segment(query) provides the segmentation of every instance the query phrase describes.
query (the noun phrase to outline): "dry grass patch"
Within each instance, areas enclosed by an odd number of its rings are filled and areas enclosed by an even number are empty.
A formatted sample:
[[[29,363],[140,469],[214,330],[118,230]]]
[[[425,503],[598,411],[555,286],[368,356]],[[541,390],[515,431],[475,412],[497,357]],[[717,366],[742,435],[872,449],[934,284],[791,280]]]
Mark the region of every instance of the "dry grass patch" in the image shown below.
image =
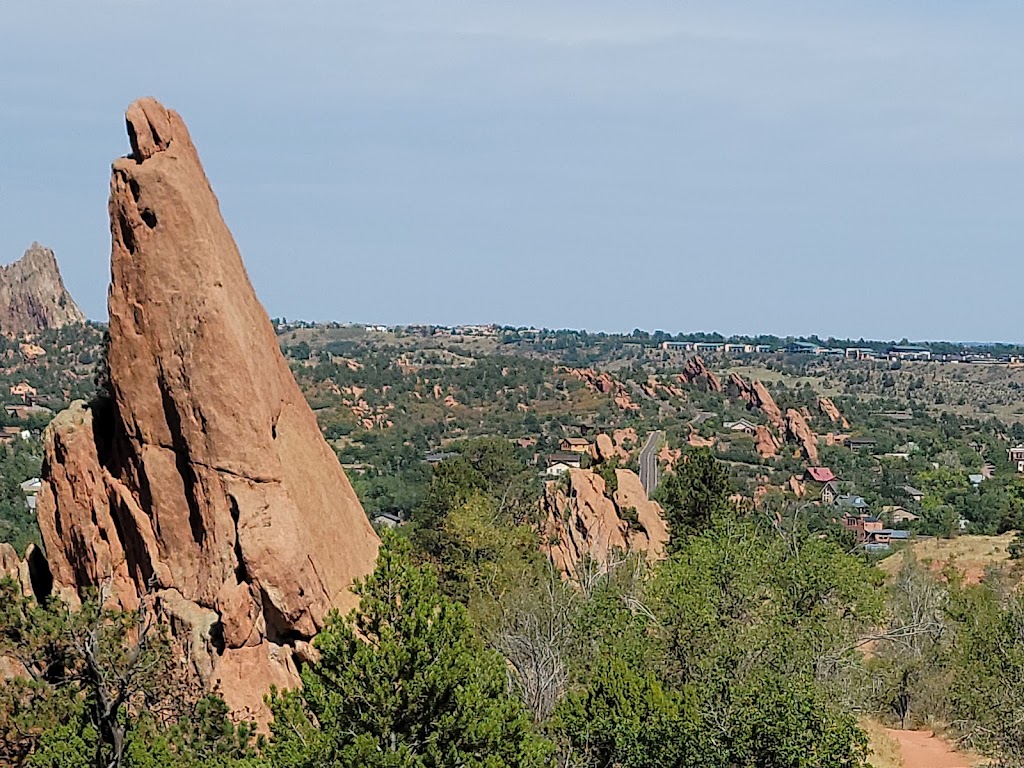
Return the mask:
[[[870,750],[869,763],[872,768],[904,768],[900,746],[889,734],[884,726],[873,720],[864,720],[860,722],[860,726],[868,736]]]
[[[928,566],[933,572],[939,573],[951,562],[970,584],[980,582],[990,569],[1005,569],[1009,563],[1008,547],[1015,534],[1011,532],[998,536],[985,536],[967,535],[949,539],[928,539],[915,542],[905,549],[883,560],[878,566],[891,576],[899,572],[905,561],[909,550],[919,561]]]

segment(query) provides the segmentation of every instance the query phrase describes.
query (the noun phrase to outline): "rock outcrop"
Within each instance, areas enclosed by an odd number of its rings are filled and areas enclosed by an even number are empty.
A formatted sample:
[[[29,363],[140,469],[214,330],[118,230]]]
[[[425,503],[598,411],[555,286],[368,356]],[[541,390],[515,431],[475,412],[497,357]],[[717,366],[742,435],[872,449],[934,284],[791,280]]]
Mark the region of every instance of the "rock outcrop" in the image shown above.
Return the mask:
[[[850,429],[850,422],[845,418],[831,399],[824,397],[819,397],[817,401],[819,410],[834,424],[839,424],[844,429]]]
[[[20,336],[85,321],[85,317],[77,306],[64,285],[53,251],[34,242],[20,260],[0,268],[0,332],[10,336]]]
[[[761,458],[772,458],[777,456],[780,445],[779,441],[769,429],[764,425],[758,424],[756,428],[754,437],[756,450]]]
[[[817,443],[818,439],[801,412],[791,408],[786,411],[786,436],[800,444],[805,457],[811,464],[817,466],[820,462]]]
[[[630,470],[620,469],[615,470],[617,489],[609,495],[604,478],[590,470],[570,469],[567,475],[568,487],[563,479],[546,483],[543,503],[546,517],[542,532],[545,550],[555,566],[568,578],[576,577],[582,564],[589,558],[599,568],[606,568],[619,553],[640,552],[652,561],[663,557],[668,539],[668,530],[660,505],[648,499],[637,475]]]
[[[713,392],[722,392],[722,385],[720,379],[712,372],[708,370],[702,358],[698,354],[687,359],[682,371],[679,376],[680,381],[686,384],[691,385],[699,381],[705,382],[709,390]]]
[[[618,455],[616,448],[611,436],[605,433],[601,433],[596,436],[595,442],[591,445],[591,454],[593,459],[597,462],[605,462],[610,460]]]
[[[746,402],[749,409],[758,410],[765,415],[769,422],[773,426],[781,433],[785,431],[785,421],[781,411],[771,395],[761,381],[755,380],[749,383],[737,374],[731,373],[727,381],[727,391],[731,396],[738,397]]]
[[[56,418],[46,432],[42,490],[37,504],[40,526],[56,587],[75,589],[109,584],[111,600],[129,609],[145,599],[157,602],[193,666],[210,688],[219,690],[234,712],[262,714],[262,697],[269,684],[295,685],[297,678],[293,655],[318,631],[331,608],[350,609],[356,602],[349,586],[372,569],[379,543],[333,451],[329,448],[281,353],[269,318],[257,299],[186,128],[178,114],[147,98],[132,105],[126,114],[132,153],[113,164],[110,203],[112,244],[110,292],[109,396],[91,405],[77,403]]]

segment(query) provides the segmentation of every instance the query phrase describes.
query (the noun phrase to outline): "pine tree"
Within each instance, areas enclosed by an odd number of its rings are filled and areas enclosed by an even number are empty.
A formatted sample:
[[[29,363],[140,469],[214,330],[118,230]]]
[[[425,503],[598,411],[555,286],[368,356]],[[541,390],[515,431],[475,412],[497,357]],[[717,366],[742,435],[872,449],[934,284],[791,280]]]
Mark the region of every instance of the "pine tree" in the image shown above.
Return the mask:
[[[442,596],[432,571],[414,566],[406,542],[389,536],[382,548],[375,573],[355,588],[361,599],[359,609],[343,619],[335,614],[314,642],[321,657],[302,671],[303,689],[273,695],[270,703],[274,716],[269,754],[274,768],[450,768],[523,768],[548,765],[549,744],[535,736],[522,704],[508,695],[506,671],[499,655],[485,649],[470,629],[464,607]]]

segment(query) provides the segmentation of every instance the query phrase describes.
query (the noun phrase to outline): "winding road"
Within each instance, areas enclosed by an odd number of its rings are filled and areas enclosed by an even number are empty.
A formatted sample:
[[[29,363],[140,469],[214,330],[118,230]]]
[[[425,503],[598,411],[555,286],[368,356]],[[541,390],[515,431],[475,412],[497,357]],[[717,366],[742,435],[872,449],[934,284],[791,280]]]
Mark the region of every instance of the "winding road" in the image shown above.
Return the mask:
[[[639,475],[641,483],[649,498],[656,488],[660,479],[657,456],[658,448],[664,433],[660,431],[650,433],[639,455]]]

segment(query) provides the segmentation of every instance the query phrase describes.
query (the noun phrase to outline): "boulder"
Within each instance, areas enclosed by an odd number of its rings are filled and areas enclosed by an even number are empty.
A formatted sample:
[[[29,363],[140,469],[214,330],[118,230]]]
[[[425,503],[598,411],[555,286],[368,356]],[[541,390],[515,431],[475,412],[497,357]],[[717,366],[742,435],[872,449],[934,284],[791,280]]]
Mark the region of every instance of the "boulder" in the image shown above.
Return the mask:
[[[92,404],[76,403],[55,419],[45,433],[43,479],[38,505],[40,527],[56,586],[75,590],[109,584],[111,599],[129,609],[144,600],[162,600],[178,639],[198,655],[197,668],[236,713],[263,713],[262,697],[270,683],[296,683],[291,652],[318,632],[331,608],[351,609],[357,602],[349,586],[373,568],[379,543],[332,449],[328,446],[281,353],[270,320],[257,298],[181,116],[146,98],[129,107],[126,122],[133,152],[113,164],[110,201],[112,244],[109,308],[108,392]]]
[[[605,433],[601,433],[596,436],[594,444],[591,447],[593,459],[598,462],[604,462],[610,460],[618,455],[615,445],[611,436]]]

